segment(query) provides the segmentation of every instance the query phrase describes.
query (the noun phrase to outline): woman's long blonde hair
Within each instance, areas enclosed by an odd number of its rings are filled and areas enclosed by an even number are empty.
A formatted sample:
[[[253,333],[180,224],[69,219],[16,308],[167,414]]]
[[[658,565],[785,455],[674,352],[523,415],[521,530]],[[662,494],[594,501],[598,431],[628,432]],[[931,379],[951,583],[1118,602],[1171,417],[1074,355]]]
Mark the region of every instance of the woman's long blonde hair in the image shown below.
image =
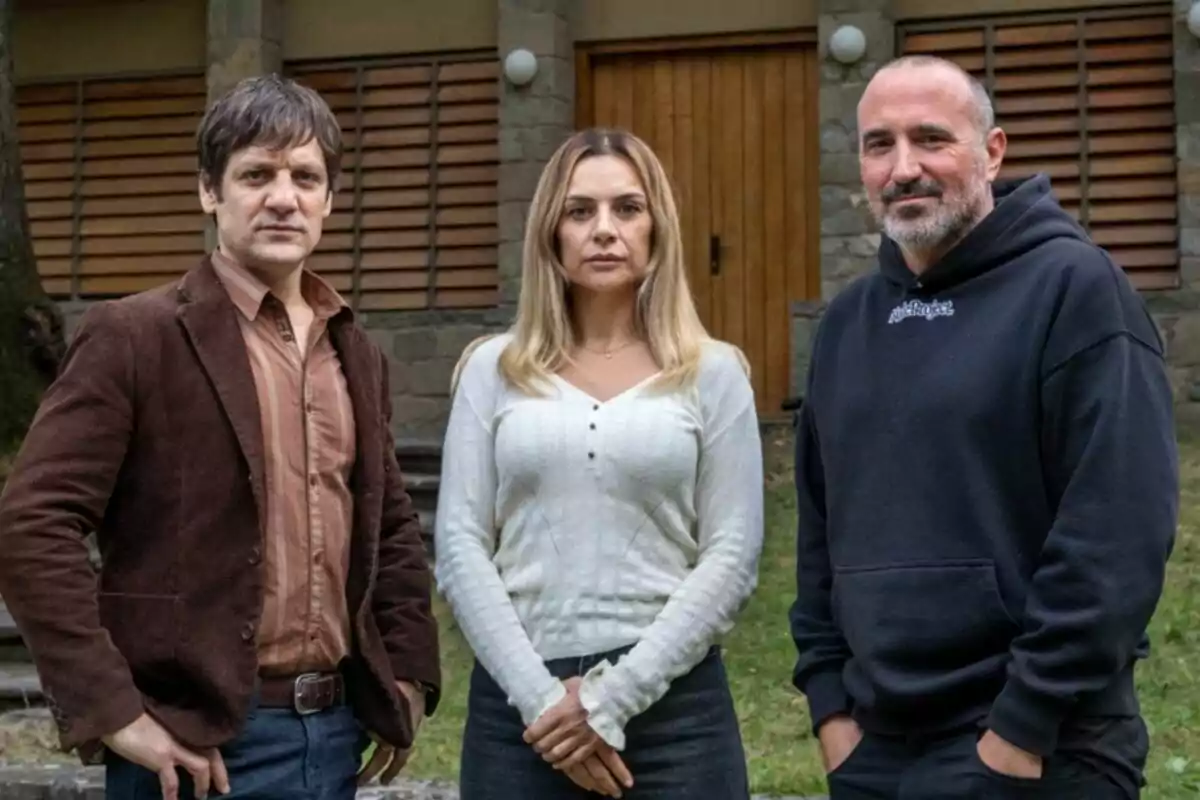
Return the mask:
[[[524,237],[522,279],[516,318],[511,329],[513,338],[501,355],[499,364],[502,375],[514,386],[532,395],[538,392],[537,386],[567,363],[575,343],[568,296],[569,284],[558,254],[557,234],[571,177],[577,164],[587,157],[610,154],[625,159],[635,170],[645,190],[653,224],[651,250],[645,278],[638,290],[635,324],[638,334],[646,338],[652,355],[662,371],[655,384],[662,387],[678,387],[692,381],[697,370],[703,345],[709,338],[697,312],[688,286],[678,211],[670,183],[662,164],[646,143],[628,131],[598,128],[576,132],[556,150],[541,174],[530,208]],[[453,379],[454,387],[463,364],[482,340],[478,340],[464,350]]]

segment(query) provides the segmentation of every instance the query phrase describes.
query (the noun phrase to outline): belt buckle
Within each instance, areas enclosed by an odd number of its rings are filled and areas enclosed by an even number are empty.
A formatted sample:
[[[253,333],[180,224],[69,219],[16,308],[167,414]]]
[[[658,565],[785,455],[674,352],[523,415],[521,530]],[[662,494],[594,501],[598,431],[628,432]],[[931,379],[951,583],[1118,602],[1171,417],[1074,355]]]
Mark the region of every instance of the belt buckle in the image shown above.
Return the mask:
[[[297,677],[294,683],[293,692],[293,706],[295,711],[302,716],[313,714],[321,710],[317,707],[310,708],[303,705],[302,696],[303,687],[311,683],[316,683],[326,677],[319,673],[306,673]]]

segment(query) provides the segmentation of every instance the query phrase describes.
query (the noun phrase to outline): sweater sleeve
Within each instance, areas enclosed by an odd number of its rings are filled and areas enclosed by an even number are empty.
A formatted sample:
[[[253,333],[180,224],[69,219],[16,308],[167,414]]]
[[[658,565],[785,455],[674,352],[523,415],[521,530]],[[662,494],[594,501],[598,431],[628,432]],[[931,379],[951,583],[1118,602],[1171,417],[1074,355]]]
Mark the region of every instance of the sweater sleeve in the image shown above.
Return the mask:
[[[625,747],[624,726],[665,694],[673,680],[689,671],[702,660],[718,636],[727,633],[755,587],[763,533],[763,473],[761,441],[752,387],[731,349],[714,358],[709,370],[702,366],[698,389],[703,425],[696,491],[697,538],[699,554],[696,566],[681,583],[630,652],[613,665],[603,661],[584,676],[579,695],[594,730],[610,745],[619,750]]]
[[[474,654],[518,709],[527,726],[567,695],[562,683],[553,677],[536,651],[519,618],[493,561],[497,540],[493,517],[497,488],[492,421],[495,403],[501,387],[497,364],[500,340],[485,341],[464,363],[445,434],[440,490],[435,522],[436,578]]]
[[[831,607],[832,573],[826,530],[825,480],[818,436],[811,401],[801,407],[796,433],[795,476],[798,517],[796,560],[796,595],[789,612],[790,631],[797,651],[792,683],[806,696],[810,711],[811,727],[814,734],[829,717],[851,711],[851,702],[843,684],[842,669],[850,654],[849,646],[832,618]]]
[[[1102,689],[1132,661],[1159,599],[1176,529],[1179,483],[1171,392],[1157,335],[1144,311],[1118,275],[1115,283],[1091,282],[1080,287],[1078,299],[1066,298],[1059,332],[1051,334],[1051,351],[1042,382],[1043,428],[1043,473],[1049,499],[1056,504],[1056,517],[1042,548],[1025,605],[1024,632],[1013,643],[1007,683],[994,704],[987,724],[1002,738],[1029,752],[1045,755],[1055,751],[1060,723],[1078,697]],[[1094,332],[1100,321],[1116,322],[1118,329]]]

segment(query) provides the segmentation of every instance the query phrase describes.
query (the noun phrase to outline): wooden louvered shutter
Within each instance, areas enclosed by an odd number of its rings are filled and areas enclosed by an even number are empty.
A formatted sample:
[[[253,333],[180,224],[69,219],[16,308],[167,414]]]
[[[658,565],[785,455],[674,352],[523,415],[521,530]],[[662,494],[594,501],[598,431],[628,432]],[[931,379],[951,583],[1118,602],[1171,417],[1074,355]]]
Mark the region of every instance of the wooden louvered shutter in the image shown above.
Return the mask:
[[[196,264],[204,251],[204,217],[198,204],[194,134],[207,100],[203,74],[174,77],[82,81],[18,87],[17,94],[19,133],[34,249],[45,288],[56,299],[88,299],[129,294],[173,280]]]
[[[497,208],[498,149],[498,72],[494,57],[479,61],[441,60],[387,64],[292,67],[288,72],[297,80],[319,91],[337,114],[343,130],[346,152],[336,205],[311,266],[364,310],[493,307],[498,301],[498,241]]]
[[[1172,22],[1170,10],[1116,16],[1099,12],[1026,21],[974,21],[949,29],[915,25],[902,29],[901,52],[934,54],[953,60],[984,82],[991,92],[999,123],[1010,140],[1001,177],[1024,177],[1039,171],[1049,174],[1056,195],[1125,270],[1135,286],[1144,289],[1176,288],[1179,284],[1176,214],[1176,161],[1175,157]]]

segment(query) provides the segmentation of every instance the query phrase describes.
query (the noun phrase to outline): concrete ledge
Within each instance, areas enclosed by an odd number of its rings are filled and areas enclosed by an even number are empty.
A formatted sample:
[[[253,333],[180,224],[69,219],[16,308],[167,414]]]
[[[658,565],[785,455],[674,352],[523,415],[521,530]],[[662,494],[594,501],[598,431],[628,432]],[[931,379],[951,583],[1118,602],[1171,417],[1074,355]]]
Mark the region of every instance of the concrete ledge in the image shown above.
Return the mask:
[[[103,767],[63,767],[9,766],[0,768],[0,797],[4,800],[105,800]],[[452,783],[404,779],[388,787],[366,787],[357,793],[358,800],[458,800],[457,788]],[[770,797],[758,795],[752,800],[828,800],[823,797]]]
[[[0,767],[0,796],[7,800],[105,800],[102,768],[76,768],[57,766],[38,767],[34,766]]]
[[[104,771],[102,767],[26,766],[0,767],[0,798],[7,800],[105,800],[104,783]],[[406,780],[387,787],[365,787],[358,792],[358,800],[458,800],[458,791],[452,784],[412,780]]]
[[[21,639],[19,631],[14,620],[3,601],[0,599],[0,641],[17,640]]]

